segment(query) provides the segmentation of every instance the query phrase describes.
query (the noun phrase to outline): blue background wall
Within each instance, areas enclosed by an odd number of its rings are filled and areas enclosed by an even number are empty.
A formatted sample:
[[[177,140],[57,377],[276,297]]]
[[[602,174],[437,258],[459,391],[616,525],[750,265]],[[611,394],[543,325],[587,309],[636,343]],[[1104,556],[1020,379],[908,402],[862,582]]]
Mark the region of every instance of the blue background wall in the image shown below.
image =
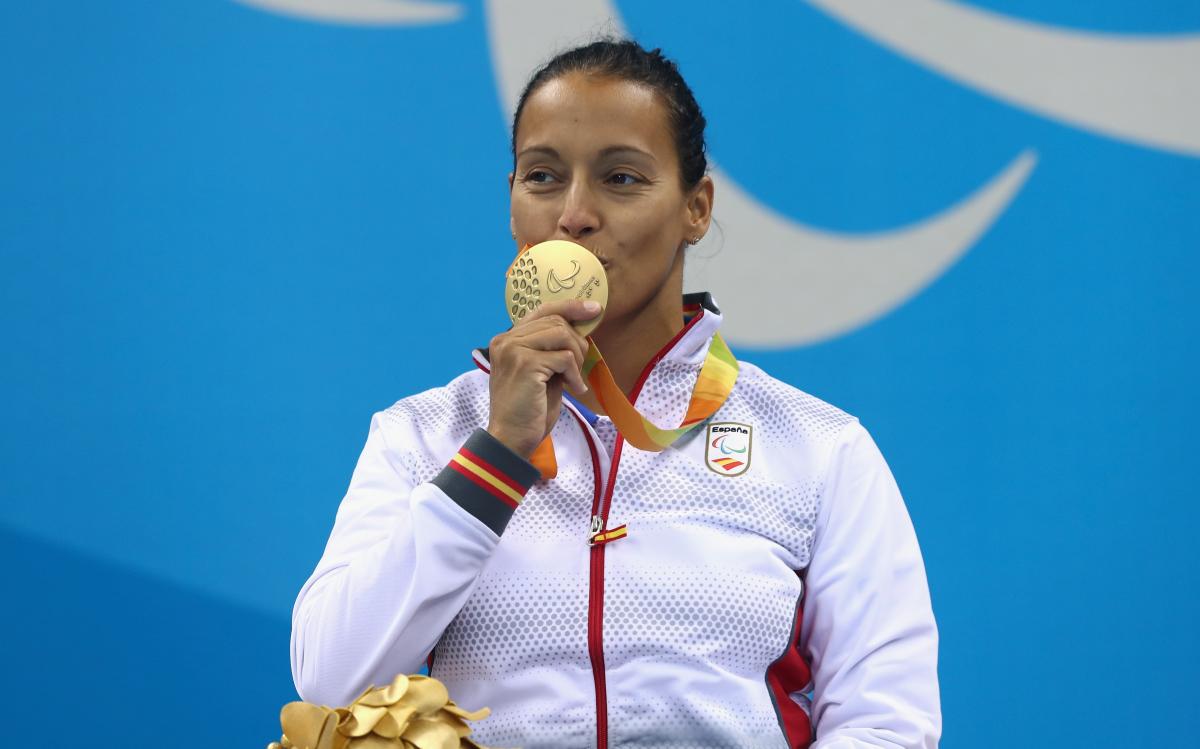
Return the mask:
[[[287,660],[291,602],[319,556],[374,411],[469,368],[469,350],[505,326],[496,284],[508,261],[506,125],[489,58],[485,6],[472,0],[455,23],[376,28],[313,23],[216,0],[64,0],[0,5],[0,334],[0,462],[1,694],[23,734],[33,726],[104,725],[94,746],[151,746],[176,733],[190,745],[254,746],[278,737],[278,708],[294,697]],[[632,33],[678,59],[710,118],[710,143],[724,168],[774,209],[806,223],[843,231],[875,231],[917,220],[962,197],[1027,146],[1038,150],[1038,166],[1006,213],[960,261],[922,293],[881,319],[826,343],[765,351],[735,345],[739,356],[863,419],[896,473],[921,539],[940,628],[946,747],[1174,745],[1193,730],[1197,692],[1197,507],[1191,441],[1199,408],[1194,344],[1200,255],[1200,159],[1085,133],[992,99],[907,61],[802,2],[764,2],[749,11],[685,1],[619,6]],[[1195,33],[1200,5],[1185,2],[977,0],[972,5],[1060,27],[1118,33]],[[463,307],[444,311],[427,291],[448,258],[461,282]],[[83,702],[48,699],[82,686]]]

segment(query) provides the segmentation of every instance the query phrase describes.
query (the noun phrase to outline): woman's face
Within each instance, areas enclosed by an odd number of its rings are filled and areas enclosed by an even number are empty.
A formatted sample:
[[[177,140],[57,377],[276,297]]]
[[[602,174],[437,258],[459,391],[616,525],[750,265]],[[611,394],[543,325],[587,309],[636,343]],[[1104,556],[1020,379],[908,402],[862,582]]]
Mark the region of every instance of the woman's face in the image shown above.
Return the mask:
[[[584,245],[601,259],[609,278],[610,298],[604,321],[620,319],[658,302],[677,312],[680,302],[684,242],[706,233],[711,213],[712,182],[706,175],[697,187],[685,192],[681,184],[679,161],[664,105],[652,89],[634,82],[571,72],[541,85],[526,101],[515,135],[516,167],[509,176],[512,228],[518,248],[552,239],[565,239]]]

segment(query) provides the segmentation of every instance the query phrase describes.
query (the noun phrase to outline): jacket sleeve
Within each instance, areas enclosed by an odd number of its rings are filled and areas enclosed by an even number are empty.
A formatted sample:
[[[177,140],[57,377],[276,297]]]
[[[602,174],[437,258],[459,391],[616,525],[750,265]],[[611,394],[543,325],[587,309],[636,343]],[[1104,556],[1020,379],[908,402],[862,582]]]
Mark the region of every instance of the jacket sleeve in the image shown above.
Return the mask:
[[[366,686],[389,683],[397,673],[415,673],[468,598],[508,521],[538,474],[537,470],[483,430],[478,428],[434,479],[416,483],[391,439],[407,440],[403,430],[389,435],[396,426],[378,412],[373,418],[365,446],[340,506],[323,557],[297,597],[292,616],[291,665],[295,687],[304,701],[333,706],[349,704]]]
[[[862,749],[880,747],[891,749],[935,749],[942,731],[937,668],[938,635],[922,558],[911,520],[890,470],[869,433],[856,420],[845,427],[832,456],[818,517],[812,557],[805,578],[807,589],[800,648],[812,666],[812,722],[816,739],[812,749]]]

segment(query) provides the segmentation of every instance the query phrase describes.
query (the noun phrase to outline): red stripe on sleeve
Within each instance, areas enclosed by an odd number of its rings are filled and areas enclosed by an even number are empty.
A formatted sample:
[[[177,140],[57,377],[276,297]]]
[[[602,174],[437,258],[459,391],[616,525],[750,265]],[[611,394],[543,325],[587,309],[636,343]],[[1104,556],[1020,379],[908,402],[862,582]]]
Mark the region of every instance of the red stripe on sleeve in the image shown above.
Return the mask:
[[[464,446],[458,452],[470,460],[478,466],[486,470],[495,477],[510,487],[519,494],[524,495],[529,489],[522,486],[512,479],[504,472],[497,468],[489,462],[475,454]]]
[[[453,461],[447,465],[476,485],[515,510],[520,506],[516,502],[487,482],[464,467]]]

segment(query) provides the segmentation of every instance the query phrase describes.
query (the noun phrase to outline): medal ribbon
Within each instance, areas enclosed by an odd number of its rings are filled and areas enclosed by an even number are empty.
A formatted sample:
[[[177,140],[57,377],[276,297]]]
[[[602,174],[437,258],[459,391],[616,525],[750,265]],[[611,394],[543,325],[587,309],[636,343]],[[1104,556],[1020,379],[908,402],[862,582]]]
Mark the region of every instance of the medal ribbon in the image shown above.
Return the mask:
[[[682,423],[676,429],[662,429],[640,414],[617,384],[594,342],[588,337],[589,348],[581,372],[621,436],[633,446],[646,451],[659,452],[713,415],[725,401],[732,390],[739,371],[739,364],[718,332],[714,334]],[[531,455],[530,461],[539,471],[543,480],[554,479],[557,474],[557,464],[552,439],[548,434]],[[685,306],[685,319],[689,320],[700,311],[700,305]]]
[[[588,338],[589,346],[582,369],[582,373],[617,430],[628,443],[641,450],[657,452],[672,444],[683,435],[713,415],[725,401],[732,390],[739,371],[738,362],[719,334],[714,334],[682,422],[676,429],[663,429],[645,418],[634,406],[616,383],[608,367],[592,339]]]

